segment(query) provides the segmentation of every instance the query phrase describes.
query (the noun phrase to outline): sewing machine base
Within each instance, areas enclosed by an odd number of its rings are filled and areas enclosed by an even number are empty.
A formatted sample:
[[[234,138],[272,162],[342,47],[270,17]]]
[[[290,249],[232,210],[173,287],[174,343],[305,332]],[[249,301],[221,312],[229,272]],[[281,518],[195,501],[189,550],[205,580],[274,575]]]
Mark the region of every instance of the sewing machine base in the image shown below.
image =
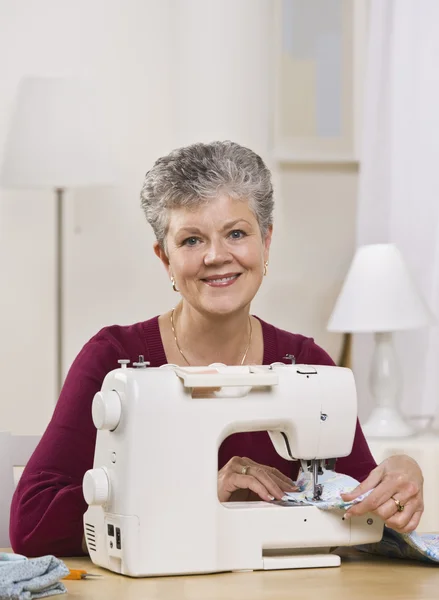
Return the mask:
[[[171,545],[164,543],[165,521],[161,525],[156,521],[143,541],[139,536],[140,523],[137,517],[106,513],[98,507],[90,507],[86,514],[85,533],[91,559],[97,565],[115,572],[133,577],[144,577],[267,570],[327,567],[336,567],[340,565],[340,557],[330,553],[331,548],[375,542],[381,540],[383,525],[381,521],[368,515],[343,521],[343,510],[323,511],[313,506],[286,506],[262,502],[250,503],[226,503],[219,505],[216,518],[219,544],[209,547],[209,538],[200,541],[198,546],[191,551],[189,538],[179,539],[175,537]],[[193,536],[197,529],[194,525]]]

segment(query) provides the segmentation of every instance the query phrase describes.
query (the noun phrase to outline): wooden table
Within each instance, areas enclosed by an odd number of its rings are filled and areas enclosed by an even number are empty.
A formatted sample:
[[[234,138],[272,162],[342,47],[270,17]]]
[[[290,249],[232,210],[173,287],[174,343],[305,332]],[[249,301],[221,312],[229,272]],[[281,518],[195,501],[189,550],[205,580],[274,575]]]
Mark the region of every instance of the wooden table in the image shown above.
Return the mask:
[[[299,570],[233,573],[206,575],[134,579],[117,575],[94,566],[88,558],[70,558],[64,559],[69,568],[85,568],[88,572],[101,574],[103,578],[65,582],[71,597],[86,600],[251,600],[384,600],[439,600],[439,565],[428,565],[395,559],[391,560],[364,554],[356,551],[344,549],[338,552],[342,557],[342,566],[338,568],[304,569]]]

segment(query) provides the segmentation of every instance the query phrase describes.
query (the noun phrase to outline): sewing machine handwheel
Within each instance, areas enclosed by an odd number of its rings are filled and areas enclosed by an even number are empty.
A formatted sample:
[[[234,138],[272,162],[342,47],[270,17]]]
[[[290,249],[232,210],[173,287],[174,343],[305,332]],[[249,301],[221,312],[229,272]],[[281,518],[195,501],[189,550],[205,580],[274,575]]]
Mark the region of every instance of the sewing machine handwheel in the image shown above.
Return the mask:
[[[83,495],[88,505],[103,505],[107,503],[109,498],[110,488],[108,477],[104,468],[96,468],[86,471],[83,481]]]
[[[99,430],[108,430],[113,431],[118,426],[121,415],[121,400],[118,393],[114,390],[97,392],[94,397],[92,405],[92,416],[95,427]]]

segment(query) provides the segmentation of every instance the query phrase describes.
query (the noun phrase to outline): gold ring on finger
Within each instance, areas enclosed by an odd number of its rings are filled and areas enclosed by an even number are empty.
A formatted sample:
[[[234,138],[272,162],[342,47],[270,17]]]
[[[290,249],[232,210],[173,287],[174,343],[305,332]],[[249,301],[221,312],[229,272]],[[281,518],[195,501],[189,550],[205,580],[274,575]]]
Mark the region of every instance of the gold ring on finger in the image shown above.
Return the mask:
[[[404,509],[404,505],[397,499],[393,496],[391,497],[395,503],[397,507],[397,512],[402,512]]]
[[[244,475],[246,475],[248,471],[249,467],[250,466],[242,466],[241,470],[241,474]]]

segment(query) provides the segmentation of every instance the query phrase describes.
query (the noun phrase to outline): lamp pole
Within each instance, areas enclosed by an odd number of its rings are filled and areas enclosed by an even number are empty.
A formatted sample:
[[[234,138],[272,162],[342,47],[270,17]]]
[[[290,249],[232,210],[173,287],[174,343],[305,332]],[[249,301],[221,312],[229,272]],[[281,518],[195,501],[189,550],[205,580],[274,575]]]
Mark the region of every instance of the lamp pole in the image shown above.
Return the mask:
[[[63,285],[63,202],[64,188],[55,188],[56,196],[55,215],[56,223],[56,263],[55,267],[56,281],[56,338],[55,342],[56,362],[56,393],[58,397],[62,389],[63,377]]]

